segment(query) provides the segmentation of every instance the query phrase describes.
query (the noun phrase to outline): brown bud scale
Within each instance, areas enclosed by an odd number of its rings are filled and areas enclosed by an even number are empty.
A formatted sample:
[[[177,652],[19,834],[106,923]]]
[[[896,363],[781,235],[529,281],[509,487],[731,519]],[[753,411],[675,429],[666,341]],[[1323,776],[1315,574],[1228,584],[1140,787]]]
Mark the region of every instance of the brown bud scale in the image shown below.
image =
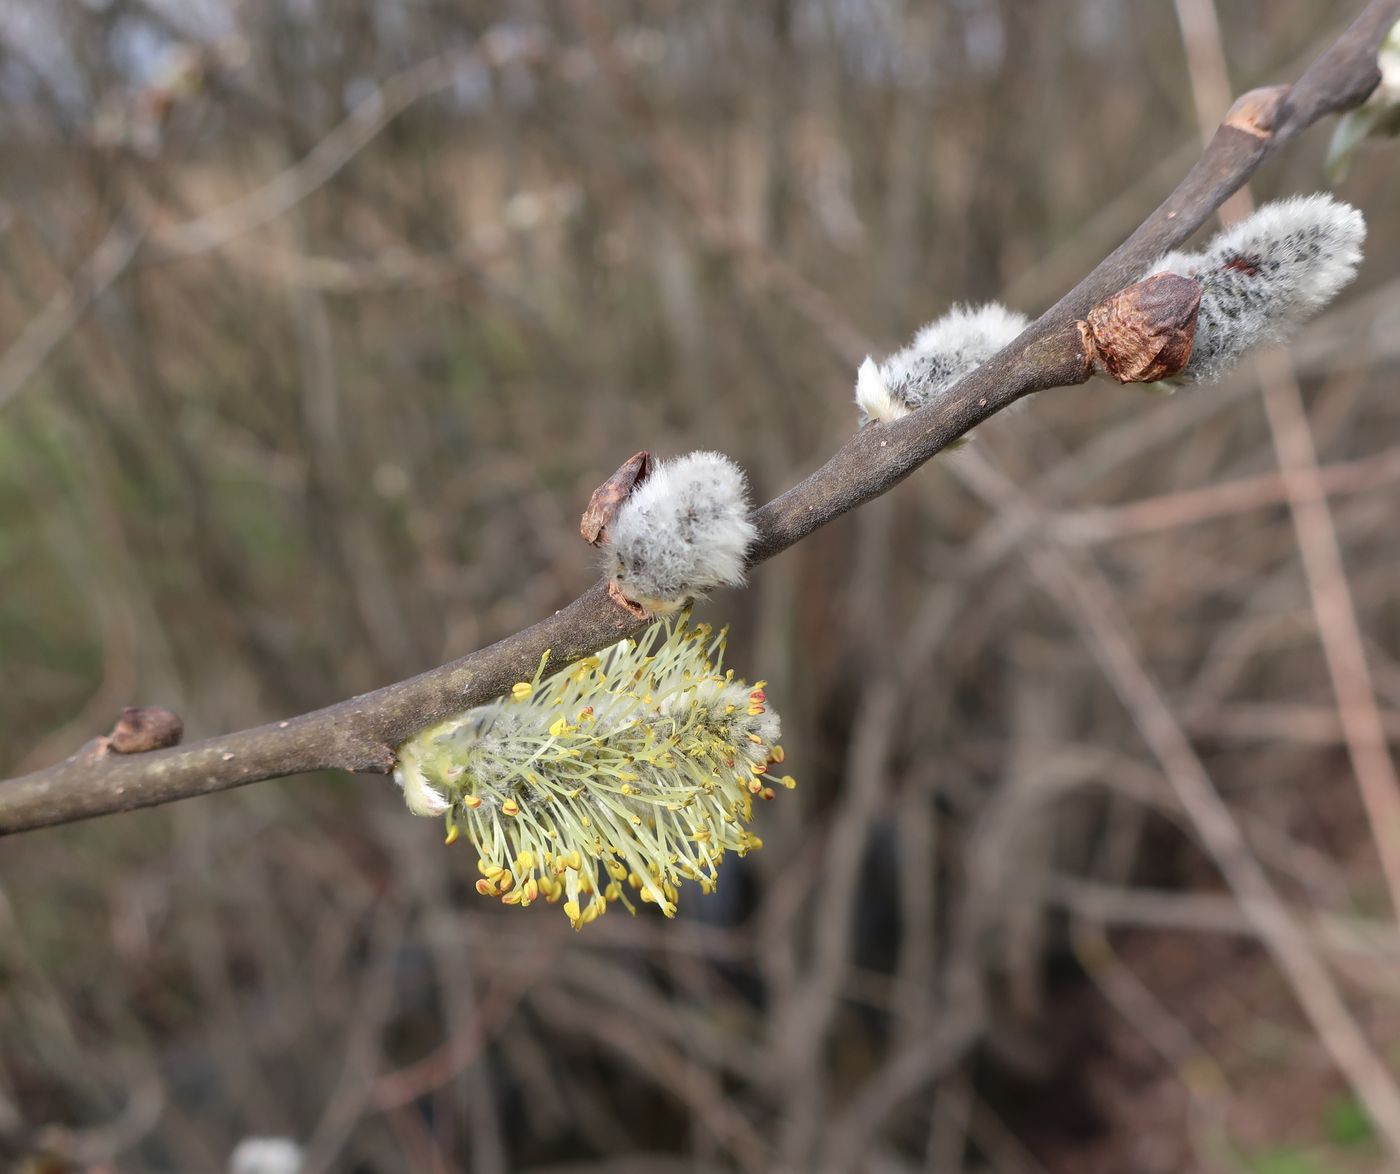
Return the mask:
[[[183,720],[172,711],[161,707],[130,707],[123,710],[112,730],[105,740],[107,749],[116,753],[137,753],[178,745],[183,735]]]
[[[650,475],[653,463],[649,453],[644,450],[633,455],[606,481],[594,491],[580,521],[580,533],[587,542],[595,546],[601,545],[607,541],[607,528],[631,493]]]
[[[609,598],[617,605],[636,618],[641,619],[649,618],[651,614],[644,606],[628,598],[615,581],[609,581],[607,591]]]
[[[1177,375],[1187,366],[1193,346],[1202,288],[1197,280],[1166,272],[1124,288],[1097,305],[1087,316],[1086,323],[1094,348],[1097,367],[1120,383],[1157,381]]]

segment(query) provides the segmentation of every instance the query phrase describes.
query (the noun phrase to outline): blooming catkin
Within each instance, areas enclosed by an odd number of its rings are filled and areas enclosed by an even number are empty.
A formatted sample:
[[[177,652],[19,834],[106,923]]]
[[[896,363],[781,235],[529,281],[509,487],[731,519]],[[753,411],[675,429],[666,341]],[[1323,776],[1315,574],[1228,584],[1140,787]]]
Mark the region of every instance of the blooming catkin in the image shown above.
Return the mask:
[[[399,747],[395,776],[412,811],[446,816],[448,844],[465,835],[479,852],[478,892],[512,905],[559,901],[575,929],[593,920],[618,900],[633,911],[629,890],[674,916],[678,886],[688,878],[710,893],[726,850],[744,854],[762,844],[748,829],[754,798],[773,799],[775,784],[791,788],[795,780],[768,773],[783,759],[778,715],[768,706],[763,681],[750,686],[721,668],[726,636],[705,625],[690,626],[687,613],[553,676],[517,684],[509,696],[421,731]]]
[[[717,452],[696,452],[658,463],[626,499],[608,525],[603,549],[604,571],[628,599],[659,615],[668,614],[717,586],[743,584],[746,553],[755,536],[743,471],[731,459]]]
[[[1312,316],[1352,280],[1361,258],[1366,227],[1359,210],[1321,194],[1269,203],[1213,239],[1202,254],[1172,253],[1160,258],[1143,276],[1172,272],[1201,282],[1202,290],[1193,346],[1187,365],[1171,382],[1203,382],[1218,378],[1254,346],[1286,340],[1294,326]]]
[[[862,423],[897,419],[931,402],[1016,338],[1028,324],[1026,317],[994,302],[978,307],[956,307],[918,332],[911,344],[878,363],[868,356],[858,370],[855,399],[863,414]]]

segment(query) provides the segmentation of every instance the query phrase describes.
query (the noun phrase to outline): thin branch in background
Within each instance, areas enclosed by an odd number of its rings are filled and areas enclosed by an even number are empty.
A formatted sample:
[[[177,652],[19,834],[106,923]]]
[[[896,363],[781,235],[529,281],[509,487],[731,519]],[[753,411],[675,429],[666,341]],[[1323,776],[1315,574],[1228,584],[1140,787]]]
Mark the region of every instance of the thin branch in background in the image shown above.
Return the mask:
[[[1032,570],[1074,623],[1159,762],[1202,843],[1285,976],[1294,995],[1330,1055],[1367,1110],[1390,1151],[1400,1157],[1400,1089],[1353,1016],[1327,968],[1283,904],[1273,884],[1249,848],[1238,823],[1212,781],[1161,690],[1135,649],[1130,627],[1102,574],[1092,567],[1073,564],[1063,550],[1049,543],[1030,552]],[[982,492],[1005,503],[1004,508],[1035,511],[1014,486],[988,467],[980,476]]]
[[[57,294],[26,326],[0,357],[0,411],[24,390],[107,290],[125,273],[135,260],[142,245],[143,231],[119,216],[68,287]]]
[[[1285,503],[1289,498],[1289,482],[1283,474],[1259,475],[1132,501],[1113,506],[1091,507],[1060,513],[1054,521],[1055,538],[1068,545],[1090,545],[1200,523]],[[1326,495],[1367,493],[1400,479],[1400,447],[1393,447],[1371,456],[1317,468],[1316,490]]]

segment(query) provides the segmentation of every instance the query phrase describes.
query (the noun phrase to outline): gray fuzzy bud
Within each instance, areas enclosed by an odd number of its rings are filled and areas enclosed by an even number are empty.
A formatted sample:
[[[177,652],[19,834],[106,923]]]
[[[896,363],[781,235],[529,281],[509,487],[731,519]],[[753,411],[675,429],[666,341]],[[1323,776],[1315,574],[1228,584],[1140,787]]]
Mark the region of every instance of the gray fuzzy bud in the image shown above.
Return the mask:
[[[868,357],[859,368],[855,399],[862,412],[862,423],[894,420],[931,402],[1016,338],[1025,329],[1028,319],[995,302],[978,307],[957,307],[920,330],[911,344],[878,363]]]
[[[657,464],[644,482],[637,486],[608,525],[604,548],[604,571],[625,597],[656,614],[667,614],[718,586],[743,583],[746,551],[755,538],[744,473],[731,459],[717,452],[695,452]]]
[[[1160,258],[1144,276],[1171,272],[1200,281],[1202,292],[1193,348],[1189,361],[1174,382],[1204,382],[1219,378],[1254,346],[1286,340],[1297,324],[1311,317],[1352,280],[1361,258],[1366,229],[1360,211],[1322,194],[1270,203],[1213,239],[1202,254],[1173,253]]]

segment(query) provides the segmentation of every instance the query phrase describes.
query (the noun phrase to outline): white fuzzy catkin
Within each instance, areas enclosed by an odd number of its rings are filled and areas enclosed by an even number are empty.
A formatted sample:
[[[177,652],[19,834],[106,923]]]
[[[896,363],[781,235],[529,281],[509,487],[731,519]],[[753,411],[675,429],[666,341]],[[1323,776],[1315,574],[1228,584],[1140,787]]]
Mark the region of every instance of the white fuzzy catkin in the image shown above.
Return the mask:
[[[863,414],[862,423],[894,420],[929,403],[1015,339],[1027,327],[1028,319],[995,302],[976,307],[956,306],[940,318],[922,327],[910,345],[892,354],[879,364],[868,356],[858,370],[855,399]]]
[[[1196,279],[1203,289],[1191,356],[1184,370],[1172,382],[1203,382],[1218,378],[1254,346],[1286,340],[1296,325],[1315,314],[1353,279],[1361,257],[1367,227],[1360,211],[1327,195],[1321,194],[1272,202],[1214,238],[1202,253],[1170,253],[1152,265],[1143,277],[1169,272]]]
[[[275,1137],[255,1137],[242,1139],[235,1148],[228,1163],[229,1174],[299,1174],[303,1167],[304,1157],[301,1147],[291,1139]]]
[[[607,540],[603,548],[605,572],[627,598],[660,615],[668,614],[720,585],[739,585],[744,581],[745,555],[757,532],[751,521],[745,474],[730,458],[716,452],[695,452],[660,462],[626,500],[607,528]]]

